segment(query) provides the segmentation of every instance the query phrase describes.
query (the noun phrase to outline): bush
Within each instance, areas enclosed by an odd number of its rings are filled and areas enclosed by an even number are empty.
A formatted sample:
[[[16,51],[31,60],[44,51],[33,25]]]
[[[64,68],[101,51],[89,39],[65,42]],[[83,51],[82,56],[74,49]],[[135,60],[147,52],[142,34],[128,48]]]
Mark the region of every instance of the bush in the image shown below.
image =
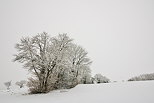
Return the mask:
[[[41,93],[42,92],[42,88],[40,87],[39,80],[31,78],[29,78],[29,80],[27,84],[28,88],[29,86],[29,91],[33,94]]]
[[[100,74],[96,74],[94,77],[96,82],[99,83],[109,83],[110,81],[107,77],[103,76]]]
[[[20,80],[22,81],[16,82],[17,83],[15,84],[21,88],[23,88],[26,83],[26,81],[24,80]]]

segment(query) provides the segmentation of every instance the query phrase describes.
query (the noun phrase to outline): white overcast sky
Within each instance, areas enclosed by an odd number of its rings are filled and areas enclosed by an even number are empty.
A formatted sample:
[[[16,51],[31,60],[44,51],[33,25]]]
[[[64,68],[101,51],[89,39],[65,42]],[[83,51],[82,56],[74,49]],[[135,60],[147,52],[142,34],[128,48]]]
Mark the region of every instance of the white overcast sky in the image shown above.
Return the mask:
[[[35,35],[44,31],[48,32],[52,37],[60,33],[68,33],[70,37],[74,39],[76,43],[84,47],[89,53],[89,57],[92,59],[93,63],[91,67],[93,74],[100,73],[106,76],[112,80],[126,80],[130,77],[145,73],[154,73],[154,1],[152,0],[0,0],[0,85],[5,81],[12,80],[18,80],[26,78],[27,73],[25,69],[23,69],[21,64],[12,62],[13,56],[16,52],[14,46],[19,40],[23,36],[30,36]]]

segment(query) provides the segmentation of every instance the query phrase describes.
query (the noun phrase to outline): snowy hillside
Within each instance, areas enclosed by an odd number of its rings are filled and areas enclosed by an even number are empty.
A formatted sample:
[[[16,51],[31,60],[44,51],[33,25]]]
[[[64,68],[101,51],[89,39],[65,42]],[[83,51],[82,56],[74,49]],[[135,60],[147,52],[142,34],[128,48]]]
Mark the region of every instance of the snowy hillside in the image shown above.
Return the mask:
[[[79,85],[72,89],[68,90],[59,90],[53,91],[47,94],[46,94],[26,95],[27,91],[28,90],[24,89],[12,90],[12,92],[8,92],[4,90],[1,90],[0,93],[0,99],[1,103],[154,103],[154,81],[141,81],[139,82],[123,82],[117,83],[99,84]],[[25,94],[25,95],[21,95],[24,94]]]

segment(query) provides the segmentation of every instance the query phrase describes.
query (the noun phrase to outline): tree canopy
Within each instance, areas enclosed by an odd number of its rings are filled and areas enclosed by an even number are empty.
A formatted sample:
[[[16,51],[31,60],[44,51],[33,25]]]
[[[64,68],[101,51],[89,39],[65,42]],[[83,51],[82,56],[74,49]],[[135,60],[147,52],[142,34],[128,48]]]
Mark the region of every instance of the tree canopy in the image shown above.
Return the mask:
[[[19,41],[21,42],[17,43],[15,47],[18,51],[15,57],[14,61],[17,61],[24,64],[24,68],[28,69],[33,75],[33,77],[29,78],[29,80],[28,85],[31,92],[37,93],[41,93],[48,92],[54,89],[63,88],[69,88],[73,87],[79,83],[80,83],[83,78],[86,75],[90,75],[91,71],[90,68],[91,60],[88,58],[86,50],[84,49],[80,46],[73,43],[73,39],[69,38],[66,34],[59,34],[59,35],[55,37],[51,37],[45,32],[42,33],[37,35],[33,37],[24,37]]]

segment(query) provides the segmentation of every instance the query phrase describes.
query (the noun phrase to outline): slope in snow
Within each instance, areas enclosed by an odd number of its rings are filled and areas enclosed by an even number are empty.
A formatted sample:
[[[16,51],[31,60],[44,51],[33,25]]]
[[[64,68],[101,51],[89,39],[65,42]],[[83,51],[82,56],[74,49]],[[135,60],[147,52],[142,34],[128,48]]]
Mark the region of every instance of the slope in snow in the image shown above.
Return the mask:
[[[83,85],[79,85],[72,89],[68,90],[59,90],[53,91],[47,94],[26,95],[20,95],[27,92],[27,90],[22,90],[14,91],[12,89],[12,92],[0,91],[0,97],[1,103],[154,103],[154,91],[153,93],[154,87],[154,81],[141,81],[139,82],[128,82],[118,83],[98,84],[93,84]]]

